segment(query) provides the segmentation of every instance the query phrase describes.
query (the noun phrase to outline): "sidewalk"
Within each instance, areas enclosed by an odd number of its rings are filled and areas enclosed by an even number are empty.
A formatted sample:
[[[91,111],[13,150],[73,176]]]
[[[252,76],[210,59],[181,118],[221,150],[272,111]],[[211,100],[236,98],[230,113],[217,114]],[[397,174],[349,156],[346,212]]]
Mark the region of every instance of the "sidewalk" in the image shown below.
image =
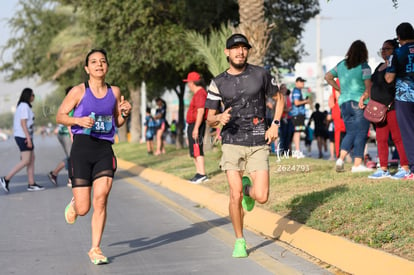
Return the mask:
[[[362,274],[366,275],[370,274],[381,275],[397,274],[401,275],[406,274],[414,274],[414,262],[371,248],[358,244],[352,242],[343,238],[318,231],[265,210],[259,207],[255,207],[252,212],[245,214],[245,226],[251,230],[272,238],[280,240],[346,272],[353,274]],[[118,159],[118,165],[119,167],[169,189],[205,207],[222,216],[228,216],[228,197],[222,194],[217,193],[208,188],[201,185],[193,185],[187,181],[173,175],[147,168],[140,167],[133,163]]]

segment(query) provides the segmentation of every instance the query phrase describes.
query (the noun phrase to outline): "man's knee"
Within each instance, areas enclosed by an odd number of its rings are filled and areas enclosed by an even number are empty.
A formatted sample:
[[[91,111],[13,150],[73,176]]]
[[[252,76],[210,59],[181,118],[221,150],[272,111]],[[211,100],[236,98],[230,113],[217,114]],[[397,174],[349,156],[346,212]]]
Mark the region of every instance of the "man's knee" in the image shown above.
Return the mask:
[[[268,194],[261,194],[257,195],[255,199],[258,203],[263,204],[267,202],[268,200]]]
[[[230,197],[230,203],[234,203],[236,204],[241,203],[243,197],[242,192],[231,192]]]

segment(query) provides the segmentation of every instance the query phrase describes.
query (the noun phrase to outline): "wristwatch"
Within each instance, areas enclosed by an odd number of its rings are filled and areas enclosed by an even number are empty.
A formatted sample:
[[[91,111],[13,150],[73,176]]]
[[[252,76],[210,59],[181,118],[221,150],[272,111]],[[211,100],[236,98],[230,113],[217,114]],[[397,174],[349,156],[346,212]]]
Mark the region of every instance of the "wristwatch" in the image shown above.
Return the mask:
[[[278,126],[280,126],[280,121],[278,120],[274,120],[273,123],[274,124]]]

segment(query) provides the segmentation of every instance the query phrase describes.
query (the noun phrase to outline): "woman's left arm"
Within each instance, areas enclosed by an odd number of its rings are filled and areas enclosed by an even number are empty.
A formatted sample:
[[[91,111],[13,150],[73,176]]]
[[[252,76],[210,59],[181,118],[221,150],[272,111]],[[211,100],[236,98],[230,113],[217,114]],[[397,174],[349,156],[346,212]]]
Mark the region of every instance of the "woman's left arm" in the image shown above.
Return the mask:
[[[121,93],[119,87],[115,86],[111,86],[112,89],[116,98],[117,103],[114,111],[114,115],[115,123],[118,128],[122,126],[127,120],[128,116],[130,115],[131,109],[131,105],[128,101],[124,99],[124,96],[121,96]]]

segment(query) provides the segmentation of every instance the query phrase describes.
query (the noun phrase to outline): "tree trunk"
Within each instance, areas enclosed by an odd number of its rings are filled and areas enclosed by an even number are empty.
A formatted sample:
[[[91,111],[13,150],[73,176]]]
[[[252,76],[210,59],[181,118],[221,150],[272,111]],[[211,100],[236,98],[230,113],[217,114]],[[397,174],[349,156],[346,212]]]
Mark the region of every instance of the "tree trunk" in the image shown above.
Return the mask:
[[[131,103],[132,107],[129,125],[130,137],[130,142],[138,142],[140,141],[141,131],[141,114],[140,110],[141,102],[141,88],[142,87],[138,86],[137,87],[130,89]]]
[[[208,151],[213,149],[213,141],[211,133],[211,127],[205,122],[206,124],[205,129],[205,133],[203,139],[203,146],[204,151]]]
[[[181,84],[175,89],[175,92],[178,98],[179,107],[178,112],[177,132],[176,143],[176,149],[180,149],[184,147],[184,137],[185,119],[184,112],[185,107],[184,103],[185,85]]]
[[[264,0],[238,0],[239,7],[240,25],[236,29],[236,31],[242,33],[248,38],[249,42],[252,46],[252,48],[249,53],[249,63],[260,66],[263,66],[264,62],[264,57],[270,43],[269,36],[270,31],[274,27],[268,25],[265,19],[264,12]]]
[[[128,141],[127,136],[127,124],[125,123],[122,127],[118,128],[118,132],[119,142],[126,142]]]

